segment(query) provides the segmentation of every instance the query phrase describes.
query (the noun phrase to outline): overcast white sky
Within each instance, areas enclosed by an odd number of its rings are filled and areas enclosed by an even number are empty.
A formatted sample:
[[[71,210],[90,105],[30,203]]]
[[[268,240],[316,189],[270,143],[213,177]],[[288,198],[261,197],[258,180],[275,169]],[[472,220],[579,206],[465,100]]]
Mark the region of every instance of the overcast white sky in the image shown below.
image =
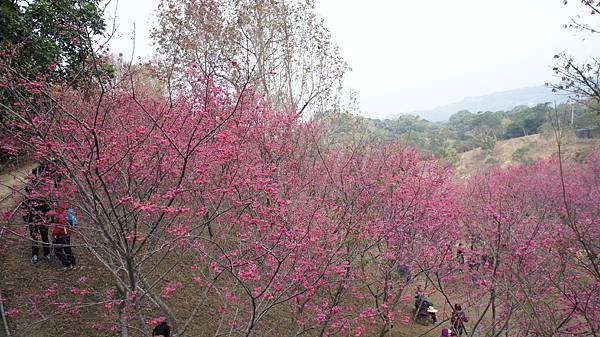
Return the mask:
[[[322,16],[353,70],[345,83],[358,92],[361,111],[363,115],[377,118],[414,110],[431,108],[456,101],[466,97],[542,84],[552,80],[553,54],[564,50],[579,58],[600,55],[600,38],[577,34],[562,27],[573,15],[582,14],[575,0],[568,6],[563,5],[561,0],[373,0],[317,0],[317,10]],[[119,0],[117,15],[118,30],[110,49],[115,53],[123,52],[127,56],[131,54],[131,32],[135,21],[136,33],[136,55],[148,60],[153,53],[149,32],[158,0]]]

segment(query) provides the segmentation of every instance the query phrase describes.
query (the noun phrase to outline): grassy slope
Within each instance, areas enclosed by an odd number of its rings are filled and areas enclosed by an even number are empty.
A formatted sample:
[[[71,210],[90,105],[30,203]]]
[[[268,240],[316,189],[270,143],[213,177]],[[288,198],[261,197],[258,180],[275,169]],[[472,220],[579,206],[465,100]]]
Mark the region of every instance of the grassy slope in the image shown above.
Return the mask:
[[[557,153],[557,146],[554,137],[537,134],[528,136],[499,141],[493,149],[487,150],[483,150],[479,148],[466,152],[461,155],[460,161],[457,167],[458,174],[463,177],[468,176],[486,167],[485,160],[491,157],[504,166],[511,164],[515,164],[512,159],[513,153],[519,148],[524,146],[529,149],[529,155],[532,159],[549,158]],[[570,158],[577,159],[581,158],[590,151],[600,151],[600,139],[586,139],[578,138],[572,135],[564,137],[562,148],[565,158]]]

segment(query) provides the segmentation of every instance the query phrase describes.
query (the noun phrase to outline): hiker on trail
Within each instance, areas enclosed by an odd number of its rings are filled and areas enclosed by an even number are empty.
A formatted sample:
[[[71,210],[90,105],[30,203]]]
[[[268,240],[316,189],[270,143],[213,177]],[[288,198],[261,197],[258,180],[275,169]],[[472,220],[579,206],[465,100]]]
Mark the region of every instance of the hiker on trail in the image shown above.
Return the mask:
[[[52,261],[52,257],[50,254],[50,248],[48,234],[49,230],[48,226],[52,221],[52,217],[49,215],[50,207],[46,201],[40,198],[36,198],[30,195],[24,200],[23,205],[25,212],[23,216],[23,219],[28,226],[29,231],[32,242],[32,253],[31,262],[34,266],[38,261],[40,238],[45,260],[50,263]]]
[[[414,296],[415,300],[415,308],[417,308],[417,309],[421,306],[422,302],[425,298],[425,295],[420,286],[418,286]]]
[[[169,325],[165,322],[163,321],[155,327],[152,333],[152,336],[155,337],[170,337],[170,329]]]
[[[54,237],[54,243],[53,241],[55,255],[58,257],[65,269],[71,269],[75,267],[76,261],[71,245],[71,235],[77,224],[77,220],[75,217],[71,208],[66,208],[64,204],[60,204],[56,211],[54,226],[52,233]]]
[[[484,254],[486,255],[482,255],[482,263],[484,267],[488,267],[489,268],[493,267],[494,263],[494,257],[490,254]]]
[[[468,266],[472,271],[479,271],[480,267],[481,267],[481,263],[476,258],[475,256],[470,258],[469,257]]]
[[[456,257],[459,263],[459,264],[463,265],[465,262],[464,252],[463,245],[462,243],[459,243],[457,249]]]
[[[53,158],[41,161],[40,165],[32,169],[30,177],[25,189],[27,195],[23,203],[23,207],[25,211],[23,218],[28,227],[32,241],[32,255],[31,262],[34,266],[38,261],[40,237],[44,255],[47,262],[52,262],[52,256],[50,255],[49,234],[49,225],[54,222],[51,210],[53,190],[57,188],[60,178]]]
[[[424,293],[419,286],[415,295],[415,306],[416,314],[419,316],[431,317],[433,325],[437,322],[436,312],[437,314],[438,310],[433,307],[433,303],[426,298]]]
[[[464,331],[464,323],[469,321],[462,309],[461,305],[457,304],[455,304],[453,312],[451,318],[451,322],[453,329],[457,334],[459,336],[461,336]]]
[[[479,240],[475,239],[471,239],[470,250],[468,261],[468,266],[471,271],[476,270],[474,271],[479,271],[479,270],[481,266],[481,257],[477,247],[481,245],[478,244]]]
[[[407,282],[409,282],[411,278],[411,270],[409,265],[404,263],[399,265],[399,276],[402,278],[406,279]]]

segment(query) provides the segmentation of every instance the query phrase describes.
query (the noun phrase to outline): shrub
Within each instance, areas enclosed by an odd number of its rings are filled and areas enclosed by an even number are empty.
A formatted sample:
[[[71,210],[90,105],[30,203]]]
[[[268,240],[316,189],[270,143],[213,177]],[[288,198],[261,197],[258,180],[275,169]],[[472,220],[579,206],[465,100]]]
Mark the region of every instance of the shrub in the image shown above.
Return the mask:
[[[515,150],[513,154],[512,155],[512,161],[515,162],[524,163],[531,162],[532,158],[530,153],[530,149],[526,146],[522,146]]]

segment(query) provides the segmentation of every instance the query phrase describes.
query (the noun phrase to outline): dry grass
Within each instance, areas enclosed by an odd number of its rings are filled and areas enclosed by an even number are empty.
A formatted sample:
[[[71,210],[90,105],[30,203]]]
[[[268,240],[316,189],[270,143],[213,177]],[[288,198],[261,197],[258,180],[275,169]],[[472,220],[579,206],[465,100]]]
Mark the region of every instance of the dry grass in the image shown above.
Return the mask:
[[[489,157],[497,160],[500,165],[505,166],[511,164],[515,164],[512,159],[513,152],[522,147],[526,147],[530,150],[528,152],[532,160],[549,158],[557,153],[557,146],[554,137],[540,134],[536,134],[528,136],[499,141],[493,149],[487,150],[483,150],[479,148],[466,152],[461,155],[460,161],[457,167],[457,174],[462,177],[466,177],[489,166],[486,162]],[[586,139],[578,138],[570,134],[563,139],[563,152],[566,158],[580,159],[588,152],[600,150],[600,139]]]

